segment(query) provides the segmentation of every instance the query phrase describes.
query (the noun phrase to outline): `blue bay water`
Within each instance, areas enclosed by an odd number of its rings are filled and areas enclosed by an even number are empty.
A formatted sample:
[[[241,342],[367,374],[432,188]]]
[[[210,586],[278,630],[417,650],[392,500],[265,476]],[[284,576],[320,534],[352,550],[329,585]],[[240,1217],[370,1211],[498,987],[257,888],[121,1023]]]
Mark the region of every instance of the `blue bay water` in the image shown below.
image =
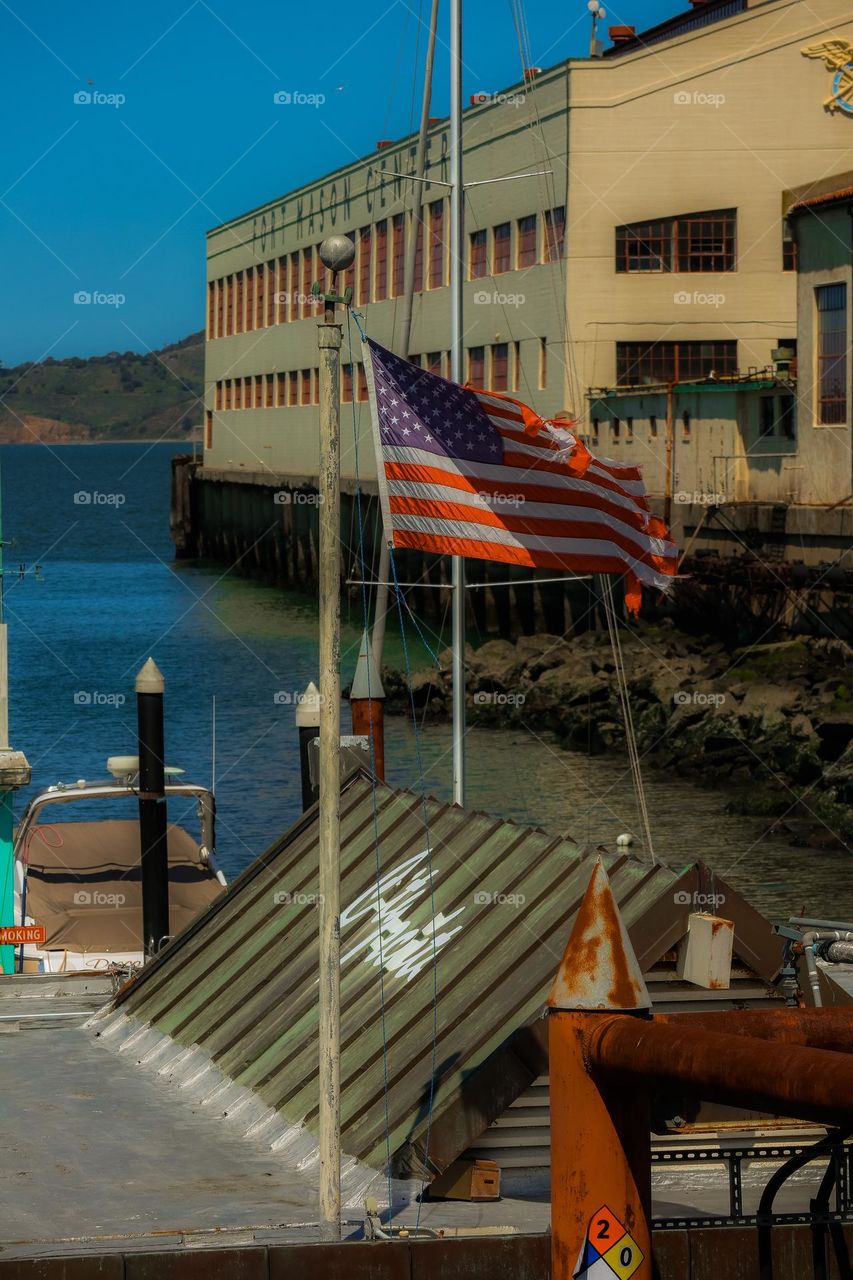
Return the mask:
[[[17,800],[18,812],[29,794],[58,781],[103,778],[109,754],[134,754],[135,744],[134,675],[150,655],[166,675],[166,755],[194,781],[211,781],[211,711],[216,697],[218,848],[221,864],[231,878],[285,829],[301,811],[294,703],[275,701],[277,692],[292,697],[317,675],[317,600],[259,584],[216,567],[175,565],[169,533],[170,460],[182,445],[98,444],[50,448],[39,445],[1,446],[3,511],[7,567],[43,565],[43,581],[8,574],[4,611],[10,636],[10,719],[13,744],[26,752],[33,767],[33,786]],[[647,790],[658,854],[678,867],[702,857],[768,914],[853,914],[849,855],[843,852],[793,849],[783,837],[767,833],[767,821],[726,814],[724,796],[647,772]],[[567,832],[582,844],[613,843],[619,833],[637,828],[636,806],[625,763],[562,751],[548,734],[472,729],[466,737],[470,807]],[[450,799],[451,741],[447,725],[430,726],[417,737],[409,720],[392,717],[386,733],[389,781],[418,790],[420,765],[427,791]],[[343,679],[351,675],[361,629],[360,603],[345,605]],[[397,664],[403,655],[398,632],[389,625],[387,657]],[[171,808],[169,816],[194,828],[189,815]],[[415,645],[413,664],[424,665],[425,653]]]

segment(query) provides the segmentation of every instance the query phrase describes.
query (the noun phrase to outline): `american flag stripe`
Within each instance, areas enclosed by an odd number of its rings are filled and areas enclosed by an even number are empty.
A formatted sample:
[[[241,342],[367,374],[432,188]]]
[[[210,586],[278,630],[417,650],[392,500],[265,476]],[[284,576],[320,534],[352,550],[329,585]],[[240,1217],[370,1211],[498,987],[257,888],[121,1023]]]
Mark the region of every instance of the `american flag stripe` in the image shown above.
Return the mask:
[[[600,510],[615,521],[639,530],[646,529],[647,515],[618,495],[602,493],[586,481],[548,475],[538,471],[532,476],[527,470],[508,477],[481,474],[471,477],[420,464],[412,464],[390,461],[385,464],[389,493],[394,493],[396,484],[407,483],[444,486],[450,498],[462,492],[482,496],[488,503],[489,497],[521,499],[526,509],[531,502],[562,503]],[[472,489],[472,478],[479,487]]]
[[[526,406],[498,393],[464,388],[423,370],[369,341],[366,363],[383,514],[387,536],[394,546],[568,572],[624,574],[632,607],[638,603],[639,581],[665,590],[676,570],[676,550],[661,524],[649,511],[639,468],[593,457],[564,421],[545,422]]]
[[[655,570],[661,570],[665,558],[656,553],[651,539],[645,547],[615,531],[608,520],[582,519],[538,518],[525,512],[523,517],[494,509],[476,508],[460,503],[435,502],[423,499],[391,497],[391,510],[397,527],[418,528],[435,531],[453,521],[459,523],[461,536],[473,536],[474,532],[485,541],[494,541],[502,545],[518,544],[534,551],[538,547],[546,547],[567,553],[570,548],[576,550],[579,540],[588,540],[591,544],[602,539],[609,540],[627,556]]]
[[[583,544],[569,555],[537,550],[535,554],[520,546],[497,547],[492,541],[461,537],[456,531],[451,537],[419,529],[414,531],[402,528],[394,533],[394,546],[444,555],[455,555],[475,559],[483,559],[515,565],[520,567],[549,569],[570,574],[586,574],[595,573],[623,575],[627,572],[625,557],[615,554],[596,555]],[[643,580],[664,590],[671,580],[663,575],[657,577],[647,574]],[[577,559],[581,553],[584,559],[581,565]]]

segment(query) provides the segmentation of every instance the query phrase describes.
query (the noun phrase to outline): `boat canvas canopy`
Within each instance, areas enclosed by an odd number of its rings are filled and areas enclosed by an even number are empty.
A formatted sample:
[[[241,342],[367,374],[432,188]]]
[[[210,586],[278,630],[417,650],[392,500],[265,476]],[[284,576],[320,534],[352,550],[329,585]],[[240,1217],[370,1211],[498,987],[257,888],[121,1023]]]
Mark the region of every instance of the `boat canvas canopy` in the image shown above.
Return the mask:
[[[44,949],[77,952],[106,951],[124,954],[142,950],[142,901],[139,824],[135,820],[112,820],[54,823],[33,828],[28,842],[27,865],[26,913],[36,924],[45,926],[47,939]],[[168,828],[170,928],[174,934],[186,927],[196,915],[223,891],[207,865],[200,860],[198,843],[182,828],[171,823]]]

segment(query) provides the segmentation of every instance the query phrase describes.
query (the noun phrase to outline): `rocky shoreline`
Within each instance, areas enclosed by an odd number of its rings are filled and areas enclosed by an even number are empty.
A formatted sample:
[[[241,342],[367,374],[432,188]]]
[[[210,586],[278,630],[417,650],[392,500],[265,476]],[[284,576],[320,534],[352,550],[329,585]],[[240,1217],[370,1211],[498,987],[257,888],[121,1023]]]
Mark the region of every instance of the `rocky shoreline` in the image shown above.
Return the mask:
[[[726,791],[730,811],[766,816],[775,834],[790,835],[792,845],[853,848],[853,649],[842,640],[806,637],[729,652],[719,642],[683,634],[667,622],[620,632],[638,750],[646,766],[662,768],[672,776]],[[566,748],[595,753],[625,751],[625,737],[615,669],[607,637],[592,633],[570,638],[547,636],[524,637],[513,643],[497,639],[466,652],[468,717],[471,724],[552,731]],[[450,719],[450,652],[443,653],[440,670],[417,671],[412,680],[418,714],[431,721]],[[383,670],[387,711],[404,713],[410,705],[405,681],[398,671]]]

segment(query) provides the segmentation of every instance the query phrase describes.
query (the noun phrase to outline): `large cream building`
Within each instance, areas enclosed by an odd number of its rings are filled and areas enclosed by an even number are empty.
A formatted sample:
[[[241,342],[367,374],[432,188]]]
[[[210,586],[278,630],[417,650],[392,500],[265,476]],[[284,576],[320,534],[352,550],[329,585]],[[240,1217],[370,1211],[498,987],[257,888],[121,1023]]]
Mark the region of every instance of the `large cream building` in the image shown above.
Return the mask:
[[[853,117],[844,109],[828,110],[825,105],[833,90],[833,76],[821,59],[804,56],[804,48],[830,40],[853,40],[853,12],[839,0],[711,0],[694,6],[693,20],[717,16],[717,21],[683,29],[672,23],[640,40],[627,40],[605,57],[570,64],[567,304],[572,351],[571,400],[581,406],[586,388],[675,377],[684,379],[771,365],[771,351],[796,339],[796,279],[793,256],[786,248],[785,194],[791,189],[853,166]]]
[[[644,396],[641,387],[675,381],[693,385],[738,374],[745,389],[781,349],[797,352],[797,250],[786,212],[790,204],[853,166],[853,13],[839,0],[692,0],[688,11],[649,31],[611,28],[612,44],[599,57],[568,61],[473,100],[464,118],[466,192],[464,336],[466,379],[517,394],[546,416],[572,410],[601,452],[645,463],[652,493],[666,488],[665,398]],[[353,235],[358,255],[347,280],[370,336],[399,350],[405,252],[415,198],[423,203],[410,357],[439,372],[449,372],[448,128],[441,118],[430,126],[427,184],[411,182],[415,140],[381,141],[370,155],[215,228],[207,235],[208,270],[205,450],[199,485],[309,485],[317,475],[317,335],[311,287],[322,275],[316,248],[332,230]],[[680,404],[672,487],[725,492],[727,502],[833,504],[853,490],[849,460],[850,407],[826,444],[812,406],[790,378],[773,391],[774,409],[733,393]],[[342,467],[345,487],[352,488],[357,469],[369,488],[375,472],[357,330],[351,326],[354,356],[344,353]],[[640,389],[626,415],[607,396],[625,385]],[[695,513],[683,511],[682,525],[689,533]]]

